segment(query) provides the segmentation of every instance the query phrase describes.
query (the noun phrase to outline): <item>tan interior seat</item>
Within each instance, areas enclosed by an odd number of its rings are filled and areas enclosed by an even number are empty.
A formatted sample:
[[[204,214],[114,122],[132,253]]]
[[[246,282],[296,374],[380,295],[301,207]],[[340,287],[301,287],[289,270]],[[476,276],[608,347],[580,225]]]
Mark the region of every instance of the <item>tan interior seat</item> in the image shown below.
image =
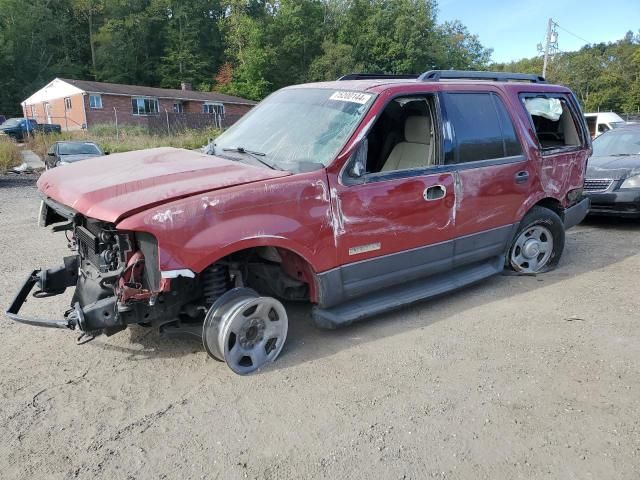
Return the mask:
[[[431,122],[429,116],[408,116],[405,122],[405,141],[399,143],[393,148],[381,171],[389,171],[409,169],[428,166],[432,164],[432,160]]]

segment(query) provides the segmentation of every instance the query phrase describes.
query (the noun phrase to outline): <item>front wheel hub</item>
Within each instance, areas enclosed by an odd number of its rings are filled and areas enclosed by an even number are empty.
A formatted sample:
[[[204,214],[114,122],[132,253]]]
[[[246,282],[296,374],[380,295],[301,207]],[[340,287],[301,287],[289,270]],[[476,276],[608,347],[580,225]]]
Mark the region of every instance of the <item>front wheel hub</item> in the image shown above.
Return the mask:
[[[216,300],[207,313],[203,326],[203,344],[209,355],[218,360],[225,361],[231,370],[240,375],[248,374],[275,360],[283,348],[288,329],[288,319],[283,305],[274,298],[261,296],[256,292],[247,288],[237,288],[229,291]]]

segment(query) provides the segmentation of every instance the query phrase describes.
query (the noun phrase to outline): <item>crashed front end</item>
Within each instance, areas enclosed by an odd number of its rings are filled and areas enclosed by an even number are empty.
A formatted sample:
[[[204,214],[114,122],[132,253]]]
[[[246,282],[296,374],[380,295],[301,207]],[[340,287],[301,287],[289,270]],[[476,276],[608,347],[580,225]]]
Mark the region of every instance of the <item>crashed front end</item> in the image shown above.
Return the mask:
[[[81,331],[85,337],[92,338],[100,334],[111,335],[134,323],[157,326],[175,321],[183,307],[200,295],[193,279],[180,277],[173,279],[163,279],[159,271],[157,242],[153,236],[147,233],[118,231],[113,224],[86,217],[46,197],[41,203],[40,222],[42,226],[53,225],[53,231],[65,232],[72,255],[65,257],[61,266],[44,270],[40,269],[31,272],[16,296],[6,313],[13,320],[32,325],[56,328],[64,328]],[[42,319],[20,315],[21,308],[35,287],[34,297],[39,298],[62,294],[70,287],[75,287],[70,307],[64,314],[62,319]]]

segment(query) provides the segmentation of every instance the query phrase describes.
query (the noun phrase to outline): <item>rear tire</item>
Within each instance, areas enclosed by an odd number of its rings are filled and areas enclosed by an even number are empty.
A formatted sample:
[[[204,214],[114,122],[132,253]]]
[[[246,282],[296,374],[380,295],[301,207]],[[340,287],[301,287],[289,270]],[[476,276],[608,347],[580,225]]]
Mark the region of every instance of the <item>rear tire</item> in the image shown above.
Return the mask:
[[[564,224],[558,214],[547,208],[535,206],[524,217],[512,241],[506,260],[506,267],[516,272],[532,274],[545,272],[554,269],[557,265],[561,257],[564,248],[565,238]]]

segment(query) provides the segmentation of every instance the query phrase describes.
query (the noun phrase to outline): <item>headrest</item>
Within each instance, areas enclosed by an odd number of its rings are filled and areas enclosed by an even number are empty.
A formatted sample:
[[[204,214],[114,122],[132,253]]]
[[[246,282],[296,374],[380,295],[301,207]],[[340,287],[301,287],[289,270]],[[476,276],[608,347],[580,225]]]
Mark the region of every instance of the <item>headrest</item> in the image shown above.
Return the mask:
[[[430,118],[427,116],[410,116],[406,118],[405,127],[405,141],[411,143],[429,144],[431,135],[430,128]]]

